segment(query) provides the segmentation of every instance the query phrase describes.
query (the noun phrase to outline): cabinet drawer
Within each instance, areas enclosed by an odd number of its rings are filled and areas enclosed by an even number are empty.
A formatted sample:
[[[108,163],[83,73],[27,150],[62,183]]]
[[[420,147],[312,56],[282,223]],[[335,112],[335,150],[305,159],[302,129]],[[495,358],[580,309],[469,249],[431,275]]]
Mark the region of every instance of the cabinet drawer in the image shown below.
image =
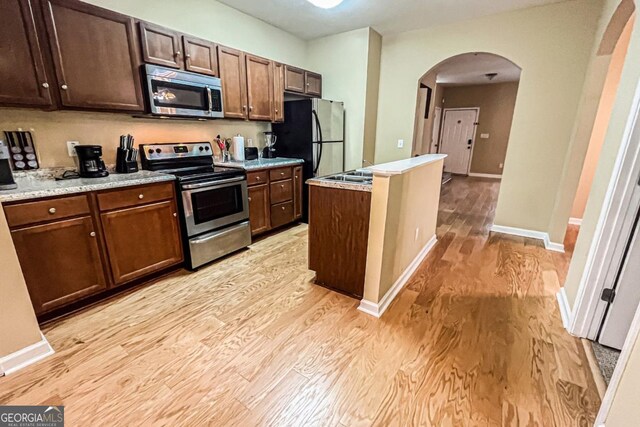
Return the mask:
[[[125,189],[120,189],[99,193],[97,197],[100,210],[104,211],[135,206],[165,200],[173,199],[173,183],[161,183]]]
[[[275,181],[287,179],[291,179],[292,173],[291,167],[285,167],[281,168],[272,169],[269,171],[270,179],[271,181]]]
[[[270,185],[270,200],[271,204],[275,204],[291,200],[293,199],[293,188],[292,179],[284,180],[283,181],[273,182]]]
[[[87,214],[91,211],[86,195],[74,196],[50,199],[5,206],[4,208],[7,221],[10,227],[16,227],[25,225],[62,219]]]
[[[262,171],[248,172],[247,173],[247,185],[250,186],[255,185],[266,184],[268,181],[269,175],[267,170],[260,170]]]
[[[286,224],[293,222],[294,218],[293,206],[293,202],[291,201],[271,206],[271,226],[274,228]]]

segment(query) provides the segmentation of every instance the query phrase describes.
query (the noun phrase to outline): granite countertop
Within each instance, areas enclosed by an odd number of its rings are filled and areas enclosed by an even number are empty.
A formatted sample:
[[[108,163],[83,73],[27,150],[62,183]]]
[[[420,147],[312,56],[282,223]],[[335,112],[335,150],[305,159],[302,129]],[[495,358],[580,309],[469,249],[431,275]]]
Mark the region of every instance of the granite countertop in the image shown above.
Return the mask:
[[[357,191],[372,192],[372,183],[362,183],[339,181],[328,180],[321,177],[317,178],[312,178],[306,181],[307,184],[317,186],[340,189],[352,190]]]
[[[18,185],[18,189],[0,191],[0,203],[40,198],[108,189],[175,180],[173,175],[150,171],[142,170],[136,173],[124,174],[112,173],[108,176],[103,178],[82,178],[56,181],[53,177],[61,175],[64,169],[43,169],[30,172],[19,172],[14,174],[15,181]]]
[[[304,163],[304,159],[286,158],[277,157],[275,158],[264,158],[255,160],[235,161],[223,162],[217,159],[213,162],[217,166],[222,166],[236,168],[240,168],[248,171],[269,168],[294,165]]]

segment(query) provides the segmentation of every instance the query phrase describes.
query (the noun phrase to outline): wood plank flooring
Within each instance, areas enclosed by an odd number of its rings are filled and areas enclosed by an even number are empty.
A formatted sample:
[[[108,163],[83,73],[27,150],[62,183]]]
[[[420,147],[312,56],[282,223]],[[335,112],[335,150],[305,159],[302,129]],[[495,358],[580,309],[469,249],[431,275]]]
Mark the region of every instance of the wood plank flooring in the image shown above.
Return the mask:
[[[249,249],[192,274],[182,272],[45,326],[43,331],[56,351],[52,357],[0,380],[0,404],[64,404],[68,426],[100,425],[333,426],[573,426],[592,425],[600,402],[582,345],[563,330],[555,296],[568,256],[547,252],[538,241],[489,233],[499,186],[497,181],[457,177],[444,188],[437,230],[439,242],[381,320],[356,311],[357,301],[312,284],[313,273],[307,270],[307,226],[301,225],[257,242]]]

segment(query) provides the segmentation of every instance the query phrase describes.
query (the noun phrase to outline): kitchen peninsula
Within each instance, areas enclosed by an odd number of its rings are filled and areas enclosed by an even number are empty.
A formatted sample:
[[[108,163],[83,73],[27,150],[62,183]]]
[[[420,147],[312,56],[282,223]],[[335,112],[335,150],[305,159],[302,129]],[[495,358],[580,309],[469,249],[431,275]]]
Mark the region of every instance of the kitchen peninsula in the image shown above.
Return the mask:
[[[445,154],[432,154],[374,166],[347,173],[307,180],[309,187],[309,268],[316,272],[316,283],[362,300],[359,310],[380,317],[436,242],[436,226],[442,174]]]

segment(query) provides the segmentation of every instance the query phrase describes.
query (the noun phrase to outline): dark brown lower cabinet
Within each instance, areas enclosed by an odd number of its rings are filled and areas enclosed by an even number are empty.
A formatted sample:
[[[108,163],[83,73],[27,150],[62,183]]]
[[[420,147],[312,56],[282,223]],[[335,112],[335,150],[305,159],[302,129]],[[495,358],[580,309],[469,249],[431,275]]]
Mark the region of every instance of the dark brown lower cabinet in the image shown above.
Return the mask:
[[[116,285],[123,284],[144,276],[150,273],[173,265],[182,261],[182,247],[180,239],[176,207],[173,199],[153,204],[117,210],[101,214],[101,220],[104,231],[111,271]]]
[[[270,225],[269,216],[270,205],[269,200],[269,188],[268,184],[259,185],[248,187],[250,224],[252,234],[255,235],[267,231]]]
[[[12,232],[13,240],[36,314],[41,314],[77,301],[106,289],[106,280],[101,260],[95,226],[90,216],[75,218],[17,229]]]
[[[309,185],[309,269],[316,272],[316,283],[354,297],[359,298],[363,296],[371,203],[371,192],[366,192]]]

